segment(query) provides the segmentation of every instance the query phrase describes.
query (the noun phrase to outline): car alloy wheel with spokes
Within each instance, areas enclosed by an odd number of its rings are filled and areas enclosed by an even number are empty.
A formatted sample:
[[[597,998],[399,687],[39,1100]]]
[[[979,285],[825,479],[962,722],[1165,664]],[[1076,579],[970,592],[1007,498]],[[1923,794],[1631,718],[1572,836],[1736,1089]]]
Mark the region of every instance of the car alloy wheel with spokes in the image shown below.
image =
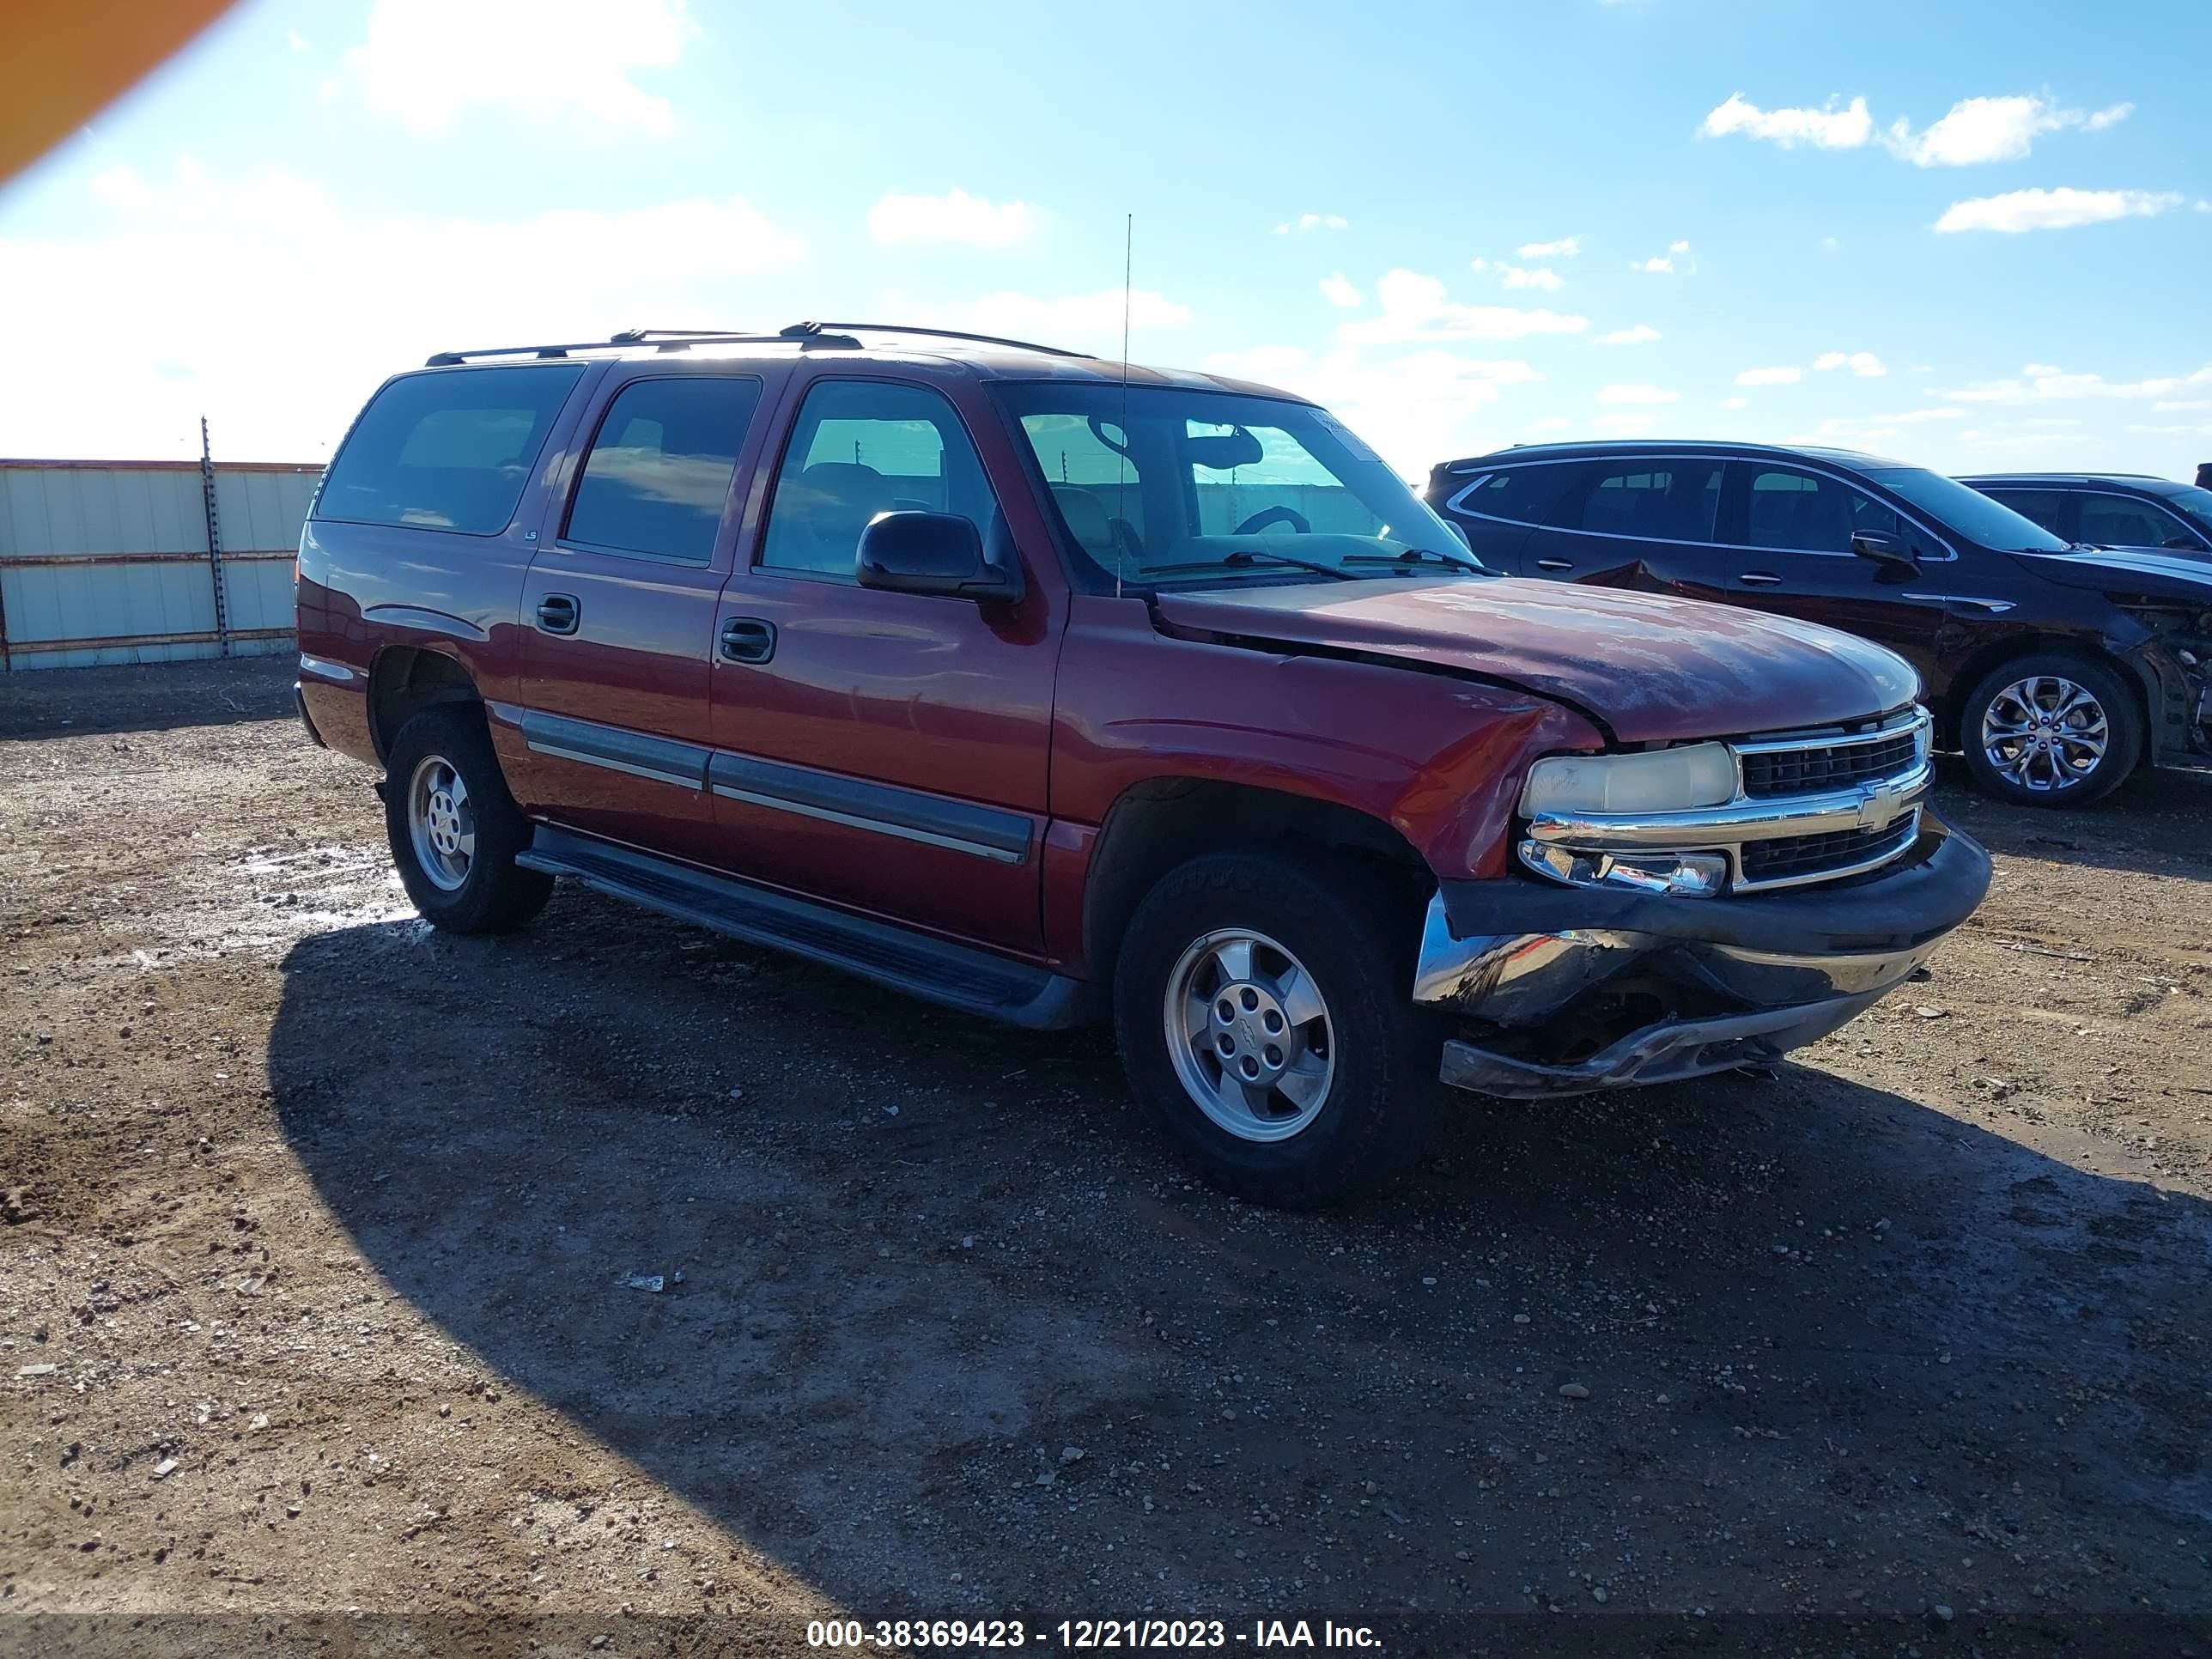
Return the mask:
[[[1243,1140],[1280,1141],[1305,1129],[1322,1108],[1336,1069],[1328,1008],[1311,974],[1285,947],[1258,932],[1231,928],[1208,933],[1190,944],[1168,977],[1163,1007],[1166,1038],[1176,1075],[1193,1100],[1214,1124]]]
[[[2059,674],[2036,674],[2012,681],[1986,702],[1981,725],[1981,740],[1987,763],[1999,776],[2031,793],[2061,793],[2086,783],[2104,763],[2112,735],[2103,704],[2088,688]]]
[[[465,884],[476,851],[476,813],[460,771],[444,756],[434,753],[423,756],[413,769],[407,792],[408,823],[416,858],[425,877],[444,891],[457,892]]]

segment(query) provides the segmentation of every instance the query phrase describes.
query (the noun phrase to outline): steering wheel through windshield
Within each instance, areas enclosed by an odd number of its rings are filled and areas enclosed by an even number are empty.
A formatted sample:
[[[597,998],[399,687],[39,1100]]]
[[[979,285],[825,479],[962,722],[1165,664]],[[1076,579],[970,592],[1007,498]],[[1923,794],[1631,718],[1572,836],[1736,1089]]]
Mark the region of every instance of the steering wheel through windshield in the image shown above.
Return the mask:
[[[1285,506],[1278,505],[1267,507],[1254,514],[1236,526],[1233,533],[1237,535],[1250,534],[1277,523],[1287,524],[1297,534],[1310,534],[1310,524],[1302,514]]]

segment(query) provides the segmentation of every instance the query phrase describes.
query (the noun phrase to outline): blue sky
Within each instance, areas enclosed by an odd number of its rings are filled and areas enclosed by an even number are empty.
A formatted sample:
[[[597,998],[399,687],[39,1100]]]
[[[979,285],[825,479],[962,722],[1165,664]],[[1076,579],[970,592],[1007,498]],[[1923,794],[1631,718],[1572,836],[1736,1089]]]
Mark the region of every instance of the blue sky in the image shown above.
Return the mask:
[[[0,195],[0,301],[16,325],[0,453],[162,457],[193,453],[202,411],[230,459],[323,459],[380,376],[442,347],[595,337],[629,325],[769,326],[824,315],[982,328],[1114,352],[1120,335],[1123,215],[1135,215],[1134,357],[1270,380],[1330,403],[1404,471],[1511,441],[1643,434],[1843,442],[1950,469],[2075,465],[2184,475],[2212,456],[2212,9],[2200,4],[1805,4],[1802,0],[1555,0],[1541,4],[1008,5],[720,4],[702,0],[365,0],[319,6],[252,0]]]

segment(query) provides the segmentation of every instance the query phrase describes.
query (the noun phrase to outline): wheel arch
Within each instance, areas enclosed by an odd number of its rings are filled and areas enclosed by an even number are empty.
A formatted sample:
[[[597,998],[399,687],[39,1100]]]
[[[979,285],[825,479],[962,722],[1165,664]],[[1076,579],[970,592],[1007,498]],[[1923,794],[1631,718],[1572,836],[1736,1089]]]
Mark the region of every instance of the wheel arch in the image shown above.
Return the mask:
[[[430,707],[451,703],[483,704],[483,697],[467,668],[453,655],[430,647],[392,645],[379,651],[371,664],[368,688],[369,738],[380,763],[388,760],[392,741],[407,721]]]
[[[2152,713],[2156,694],[2143,669],[2121,655],[2076,638],[2056,635],[2031,635],[2014,637],[1984,647],[1958,667],[1936,708],[1936,746],[1948,750],[1964,750],[1963,718],[1966,699],[1988,675],[2009,662],[2035,656],[2057,655],[2087,662],[2114,674],[2132,695],[2133,712],[2143,726],[2143,758],[2151,758],[2156,729]]]
[[[1173,868],[1204,854],[1274,843],[1355,857],[1405,897],[1408,915],[1416,921],[1436,878],[1426,862],[1397,828],[1366,811],[1325,799],[1271,787],[1192,775],[1168,775],[1133,783],[1113,801],[1105,816],[1085,876],[1082,939],[1087,972],[1096,979],[1109,978],[1130,919],[1152,888]]]

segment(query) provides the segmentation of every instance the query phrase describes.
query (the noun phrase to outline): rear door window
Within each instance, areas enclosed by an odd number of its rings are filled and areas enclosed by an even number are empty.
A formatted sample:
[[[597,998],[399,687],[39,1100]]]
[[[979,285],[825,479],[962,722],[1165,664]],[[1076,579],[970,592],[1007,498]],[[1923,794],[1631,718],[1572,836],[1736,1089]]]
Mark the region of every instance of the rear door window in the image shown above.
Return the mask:
[[[2062,523],[2066,498],[2061,491],[2044,489],[2015,489],[1991,488],[1982,492],[2056,535],[2067,535]]]
[[[551,427],[583,372],[581,362],[456,368],[406,375],[387,383],[362,413],[324,479],[314,515],[319,519],[453,531],[477,535],[495,534],[507,526]]]
[[[625,555],[702,565],[709,562],[746,431],[761,399],[763,383],[755,378],[688,375],[635,380],[623,387],[610,404],[579,478],[564,536],[567,541]]]
[[[1456,511],[1522,525],[1548,525],[1563,527],[1562,507],[1583,474],[1583,468],[1571,465],[1545,464],[1502,469],[1469,488],[1462,488],[1449,503]]]
[[[1723,465],[1717,459],[1669,459],[1607,464],[1589,470],[1577,490],[1563,503],[1570,510],[1569,527],[1595,534],[1690,543],[1709,543],[1713,539]]]

